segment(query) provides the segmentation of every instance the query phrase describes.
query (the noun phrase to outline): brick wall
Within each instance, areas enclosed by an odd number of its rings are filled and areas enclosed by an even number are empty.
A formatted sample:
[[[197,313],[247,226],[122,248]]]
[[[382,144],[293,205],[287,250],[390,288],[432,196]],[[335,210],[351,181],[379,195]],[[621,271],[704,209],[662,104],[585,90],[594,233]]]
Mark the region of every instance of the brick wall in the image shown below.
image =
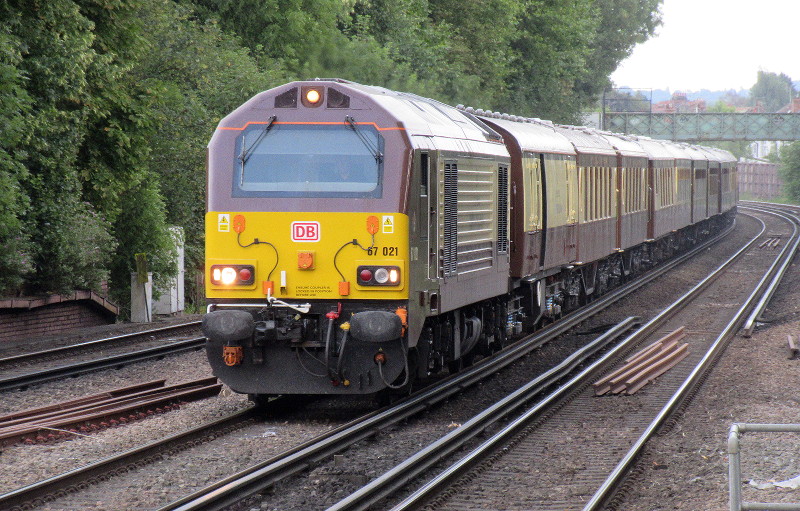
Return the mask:
[[[86,292],[79,292],[72,295],[63,296],[56,295],[44,298],[4,300],[0,302],[0,343],[7,341],[16,341],[39,337],[52,336],[71,330],[114,323],[116,319],[116,307],[94,294]]]

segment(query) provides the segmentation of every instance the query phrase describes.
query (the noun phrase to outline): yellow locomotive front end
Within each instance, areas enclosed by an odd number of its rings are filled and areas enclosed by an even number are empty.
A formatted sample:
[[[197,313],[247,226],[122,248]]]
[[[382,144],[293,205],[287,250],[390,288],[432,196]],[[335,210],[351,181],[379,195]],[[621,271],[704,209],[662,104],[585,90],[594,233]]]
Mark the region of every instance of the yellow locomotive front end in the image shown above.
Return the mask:
[[[235,389],[255,396],[296,393],[372,393],[389,386],[406,366],[407,348],[402,339],[405,333],[408,290],[408,224],[406,215],[396,213],[214,212],[207,213],[206,295],[213,304],[204,321],[209,339],[208,356],[216,374]]]
[[[221,121],[209,146],[205,281],[209,309],[203,320],[209,360],[215,375],[237,392],[246,393],[258,400],[263,396],[281,394],[373,393],[408,381],[409,223],[405,205],[410,149],[402,124],[364,92],[341,82],[296,82],[257,95]]]

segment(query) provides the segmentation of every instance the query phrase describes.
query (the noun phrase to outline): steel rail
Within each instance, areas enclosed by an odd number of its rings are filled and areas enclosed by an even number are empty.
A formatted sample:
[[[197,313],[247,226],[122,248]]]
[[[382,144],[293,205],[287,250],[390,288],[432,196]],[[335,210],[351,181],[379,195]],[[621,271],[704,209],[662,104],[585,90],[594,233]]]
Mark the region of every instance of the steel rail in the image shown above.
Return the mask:
[[[219,510],[238,502],[271,486],[277,482],[309,467],[323,459],[348,447],[380,430],[420,412],[495,373],[550,339],[565,332],[625,296],[655,279],[727,235],[733,231],[732,227],[675,259],[645,274],[635,281],[598,299],[585,308],[565,316],[562,320],[511,345],[492,357],[482,360],[473,367],[451,376],[404,399],[391,408],[375,411],[272,458],[208,486],[179,500],[162,507],[157,511]]]
[[[768,287],[746,321],[743,328],[743,337],[750,337],[756,325],[772,298],[784,276],[789,264],[784,263],[781,267],[774,275]],[[790,249],[790,243],[786,244],[781,251],[773,264],[778,265],[778,258],[785,257],[787,261],[791,261],[795,256],[800,245],[800,236],[798,236],[798,225],[800,225],[800,217],[781,210],[780,213],[771,211],[767,209],[752,207],[744,207],[747,209],[758,211],[780,217],[792,222],[793,226],[793,232],[791,239],[795,240]]]
[[[639,323],[639,318],[629,317],[590,343],[573,353],[563,361],[488,408],[448,434],[411,457],[328,509],[328,511],[361,510],[368,508],[407,483],[423,471],[447,456],[492,425],[501,420],[542,393],[546,389],[554,385],[574,371],[576,367],[586,362],[600,350]],[[567,387],[561,387],[558,393]]]
[[[46,369],[0,379],[0,391],[27,387],[31,385],[46,382],[71,376],[76,376],[104,369],[120,367],[129,364],[163,357],[169,355],[201,349],[205,344],[205,337],[191,339],[169,343],[164,345],[133,352],[109,356],[98,359]]]
[[[76,344],[12,356],[8,357],[0,358],[0,364],[6,364],[23,362],[29,359],[43,357],[66,352],[73,351],[133,338],[161,333],[200,325],[201,321],[194,321],[186,323],[161,327],[154,329],[138,332],[129,333],[105,338],[92,340]]]
[[[754,307],[758,300],[764,293],[769,281],[780,268],[776,269],[774,263],[765,274],[731,320],[721,332],[681,386],[677,390],[622,459],[584,507],[583,511],[593,511],[599,509],[611,496],[626,473],[639,457],[645,445],[661,426],[679,407],[692,390],[709,370],[744,321],[748,311]],[[791,265],[792,258],[787,258],[780,267]]]
[[[651,334],[704,290],[747,251],[765,231],[766,227],[762,221],[762,230],[713,272],[656,316],[620,342],[601,357],[537,403],[467,455],[459,460],[394,507],[392,511],[416,509],[455,478],[464,473],[500,445],[514,436],[532,420],[565,396],[585,385],[589,379],[599,374],[607,365],[640,340]],[[459,431],[454,431],[421,451],[328,509],[328,511],[350,511],[367,509],[406,484],[430,466],[464,444],[475,435],[459,435]],[[470,424],[489,410],[488,409],[466,423]],[[521,389],[511,395],[518,395]]]
[[[68,491],[73,487],[81,485],[92,479],[102,479],[112,476],[119,471],[123,471],[129,466],[138,464],[140,460],[162,455],[176,446],[186,444],[195,439],[258,416],[255,409],[251,407],[224,417],[193,428],[103,459],[98,461],[8,492],[0,495],[0,509],[29,509],[34,501],[49,500],[49,496]]]

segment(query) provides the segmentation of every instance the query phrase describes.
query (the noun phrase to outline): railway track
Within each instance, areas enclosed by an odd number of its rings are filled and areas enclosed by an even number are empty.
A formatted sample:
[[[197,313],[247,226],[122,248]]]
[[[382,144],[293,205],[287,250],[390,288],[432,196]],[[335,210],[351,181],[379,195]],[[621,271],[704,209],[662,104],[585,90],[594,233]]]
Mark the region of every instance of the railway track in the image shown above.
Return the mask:
[[[369,414],[292,450],[219,481],[179,500],[162,507],[158,511],[177,510],[222,509],[240,502],[249,496],[256,494],[336,453],[340,452],[361,440],[422,411],[426,410],[497,372],[550,340],[581,323],[630,293],[667,272],[696,253],[707,248],[709,243],[655,271],[632,284],[607,295],[584,309],[572,314],[556,324],[522,340],[493,357],[482,361],[473,367],[419,392],[389,409]],[[558,379],[551,375],[551,380],[539,382],[545,386],[551,385]],[[570,362],[579,365],[584,360],[579,357]],[[609,335],[605,340],[615,336]]]
[[[202,490],[166,506],[161,509],[219,509],[265,489],[276,482],[311,466],[363,438],[373,435],[378,431],[429,408],[499,370],[513,361],[514,355],[505,361],[492,359],[484,361],[466,372],[446,380],[439,386],[428,389],[429,395],[425,399],[418,394],[390,410],[374,412],[362,418],[284,453],[275,456],[270,460],[213,484]],[[27,505],[38,499],[52,499],[62,493],[65,485],[73,488],[106,479],[118,471],[105,468],[98,468],[102,476],[64,475],[53,478],[48,489],[40,493],[27,494],[15,492],[15,502]],[[576,324],[634,289],[626,289],[593,304],[596,308],[582,312],[557,325],[558,329],[539,332],[540,339],[525,347],[521,347],[524,343],[515,345],[517,359],[534,349],[537,344],[569,328],[569,320]],[[154,443],[150,451],[150,458],[157,457],[160,449],[170,451],[175,449],[160,447]],[[0,507],[9,507],[8,502],[0,495]],[[647,281],[639,281],[636,286],[643,286]],[[205,434],[215,435],[213,428]],[[659,275],[653,274],[648,279],[655,279]],[[41,482],[31,486],[35,487],[45,482]],[[124,465],[130,462],[118,461]],[[368,428],[365,423],[372,424]]]
[[[122,344],[130,344],[143,339],[157,340],[167,336],[179,335],[185,330],[198,331],[202,321],[191,321],[184,323],[172,325],[97,339],[61,346],[10,356],[0,357],[0,367],[13,364],[18,365],[23,365],[67,355],[82,353],[88,351],[95,351]]]
[[[110,368],[117,368],[133,363],[162,358],[169,355],[202,349],[206,338],[196,335],[200,321],[89,341],[78,344],[13,356],[0,359],[0,391],[25,388],[32,385]],[[189,339],[174,340],[175,336],[185,335],[192,332],[196,334]],[[66,362],[67,357],[78,357],[77,361]]]
[[[0,446],[11,445],[16,442],[34,443],[68,438],[72,436],[126,423],[130,420],[145,419],[147,416],[172,410],[185,402],[217,395],[223,386],[214,378],[203,379],[164,387],[165,380],[146,382],[47,406],[30,409],[0,417]]]
[[[672,328],[679,322],[688,323],[687,329],[696,332],[707,331],[707,315],[696,315],[692,323],[686,307],[697,297],[714,291],[708,287],[714,277],[709,278],[551,394],[533,404],[522,414],[460,459],[446,467],[420,488],[393,507],[393,511],[426,507],[432,509],[502,508],[513,509],[598,509],[609,503],[648,440],[685,404],[730,339],[769,288],[773,276],[781,274],[797,249],[797,218],[785,219],[794,223],[793,233],[785,248],[754,286],[742,305],[722,321],[716,337],[691,340],[692,352],[689,362],[665,375],[643,396],[626,396],[627,402],[595,397],[591,382],[607,371],[614,357],[620,358],[665,328]],[[452,451],[465,444],[470,430],[483,431],[491,410],[487,410],[445,437],[421,451],[330,508],[335,511],[366,509],[379,503],[386,508],[384,499]],[[521,388],[506,399],[520,399],[515,408],[522,407],[525,393]],[[572,458],[560,463],[552,461],[565,455]],[[567,437],[553,432],[572,431]],[[737,258],[732,258],[724,266],[731,266]],[[578,423],[586,429],[575,428]]]

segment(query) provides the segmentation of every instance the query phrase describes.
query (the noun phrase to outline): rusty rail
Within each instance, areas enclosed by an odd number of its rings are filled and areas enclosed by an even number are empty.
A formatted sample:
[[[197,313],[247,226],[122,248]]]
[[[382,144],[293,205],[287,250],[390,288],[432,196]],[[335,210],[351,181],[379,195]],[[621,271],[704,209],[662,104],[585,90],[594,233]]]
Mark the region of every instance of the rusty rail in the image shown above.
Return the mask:
[[[165,387],[163,380],[136,385],[89,396],[50,406],[23,411],[0,417],[0,447],[21,441],[32,443],[58,439],[64,439],[80,434],[122,424],[179,407],[180,403],[218,395],[222,386],[214,377]]]

